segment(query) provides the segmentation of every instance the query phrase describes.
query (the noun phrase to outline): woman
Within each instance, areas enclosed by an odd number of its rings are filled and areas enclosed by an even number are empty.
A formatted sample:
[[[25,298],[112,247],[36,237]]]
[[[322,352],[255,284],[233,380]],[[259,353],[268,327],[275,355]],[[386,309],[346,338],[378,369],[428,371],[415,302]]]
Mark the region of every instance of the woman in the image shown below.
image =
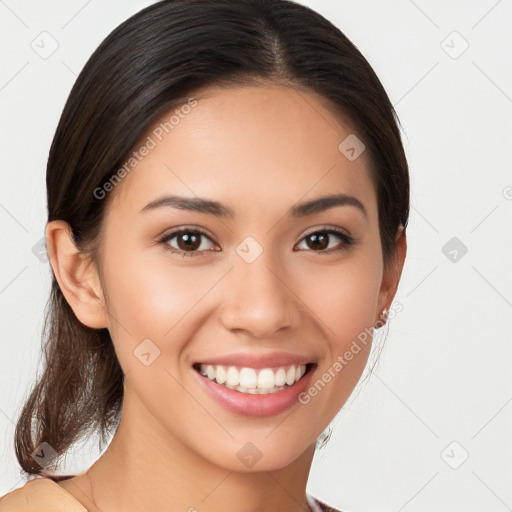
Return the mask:
[[[285,511],[334,510],[306,493],[307,479],[318,439],[349,397],[366,365],[374,329],[383,325],[391,308],[405,259],[409,196],[408,171],[394,109],[374,72],[358,50],[337,28],[311,9],[285,0],[164,1],[142,10],[112,32],[88,61],[69,96],[51,147],[47,170],[48,214],[46,242],[54,277],[46,326],[45,370],[22,410],[16,429],[15,451],[22,468],[33,480],[0,500],[0,510],[132,511],[189,510]],[[79,475],[56,475],[57,462],[80,438],[98,430],[102,444],[114,432],[108,448],[90,469]]]

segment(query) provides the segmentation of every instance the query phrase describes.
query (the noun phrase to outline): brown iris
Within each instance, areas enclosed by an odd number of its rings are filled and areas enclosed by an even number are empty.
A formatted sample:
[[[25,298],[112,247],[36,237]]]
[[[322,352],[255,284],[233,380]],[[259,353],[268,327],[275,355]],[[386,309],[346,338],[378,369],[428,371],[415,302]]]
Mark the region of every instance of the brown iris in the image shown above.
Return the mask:
[[[329,234],[325,233],[319,234],[315,233],[310,235],[306,238],[306,242],[309,248],[322,250],[328,247],[329,241]]]
[[[196,250],[200,246],[201,242],[201,236],[203,235],[191,233],[182,233],[177,236],[177,244],[180,249],[185,251],[190,250]]]

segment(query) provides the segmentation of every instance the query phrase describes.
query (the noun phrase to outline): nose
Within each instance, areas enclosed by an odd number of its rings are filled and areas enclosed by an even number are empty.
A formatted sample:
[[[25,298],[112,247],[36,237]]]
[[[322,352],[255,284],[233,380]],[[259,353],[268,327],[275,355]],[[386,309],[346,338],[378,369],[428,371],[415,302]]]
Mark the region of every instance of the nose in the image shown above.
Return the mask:
[[[235,255],[234,267],[228,276],[228,280],[225,284],[223,304],[221,312],[221,321],[225,329],[234,332],[244,332],[249,336],[255,338],[266,338],[299,327],[301,319],[300,299],[293,293],[293,283],[291,277],[283,270],[284,264],[278,264],[271,258],[270,251],[264,251],[256,261],[249,263]]]

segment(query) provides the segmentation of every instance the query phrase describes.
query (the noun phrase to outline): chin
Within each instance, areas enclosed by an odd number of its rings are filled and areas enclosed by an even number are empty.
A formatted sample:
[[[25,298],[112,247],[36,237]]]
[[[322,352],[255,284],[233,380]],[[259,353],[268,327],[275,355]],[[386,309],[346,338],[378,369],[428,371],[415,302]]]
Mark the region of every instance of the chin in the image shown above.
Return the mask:
[[[313,458],[316,438],[311,441],[307,441],[303,439],[294,439],[293,436],[279,435],[274,432],[268,436],[268,431],[258,436],[254,436],[252,441],[245,437],[243,441],[232,440],[230,444],[217,445],[221,448],[212,453],[206,454],[206,458],[210,459],[214,464],[232,472],[245,473],[253,473],[265,471],[276,471],[284,468],[295,462],[302,456]]]

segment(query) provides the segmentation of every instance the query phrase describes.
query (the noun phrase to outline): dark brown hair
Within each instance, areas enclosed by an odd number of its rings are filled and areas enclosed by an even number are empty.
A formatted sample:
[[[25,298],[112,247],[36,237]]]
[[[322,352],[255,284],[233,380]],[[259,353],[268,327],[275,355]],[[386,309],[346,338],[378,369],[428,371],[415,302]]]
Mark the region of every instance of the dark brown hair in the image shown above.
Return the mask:
[[[264,82],[282,84],[317,93],[340,119],[348,119],[361,137],[371,158],[373,179],[377,189],[380,237],[385,265],[389,263],[395,253],[395,236],[400,225],[406,228],[409,211],[409,177],[396,114],[380,81],[364,57],[339,29],[313,10],[288,0],[164,0],[144,9],[120,25],[104,40],[85,65],[69,95],[51,146],[47,167],[48,221],[60,219],[69,223],[77,247],[94,261],[107,201],[96,198],[94,191],[105,184],[124,163],[137,143],[156,121],[172,107],[182,104],[194,90],[213,85],[237,87]],[[97,431],[103,444],[118,424],[123,401],[123,373],[116,356],[108,330],[87,328],[75,316],[53,276],[51,293],[47,306],[44,333],[44,368],[21,411],[15,431],[15,452],[23,471],[32,475],[57,466],[56,462],[82,437]],[[57,455],[42,466],[32,455],[42,443],[48,443]]]

